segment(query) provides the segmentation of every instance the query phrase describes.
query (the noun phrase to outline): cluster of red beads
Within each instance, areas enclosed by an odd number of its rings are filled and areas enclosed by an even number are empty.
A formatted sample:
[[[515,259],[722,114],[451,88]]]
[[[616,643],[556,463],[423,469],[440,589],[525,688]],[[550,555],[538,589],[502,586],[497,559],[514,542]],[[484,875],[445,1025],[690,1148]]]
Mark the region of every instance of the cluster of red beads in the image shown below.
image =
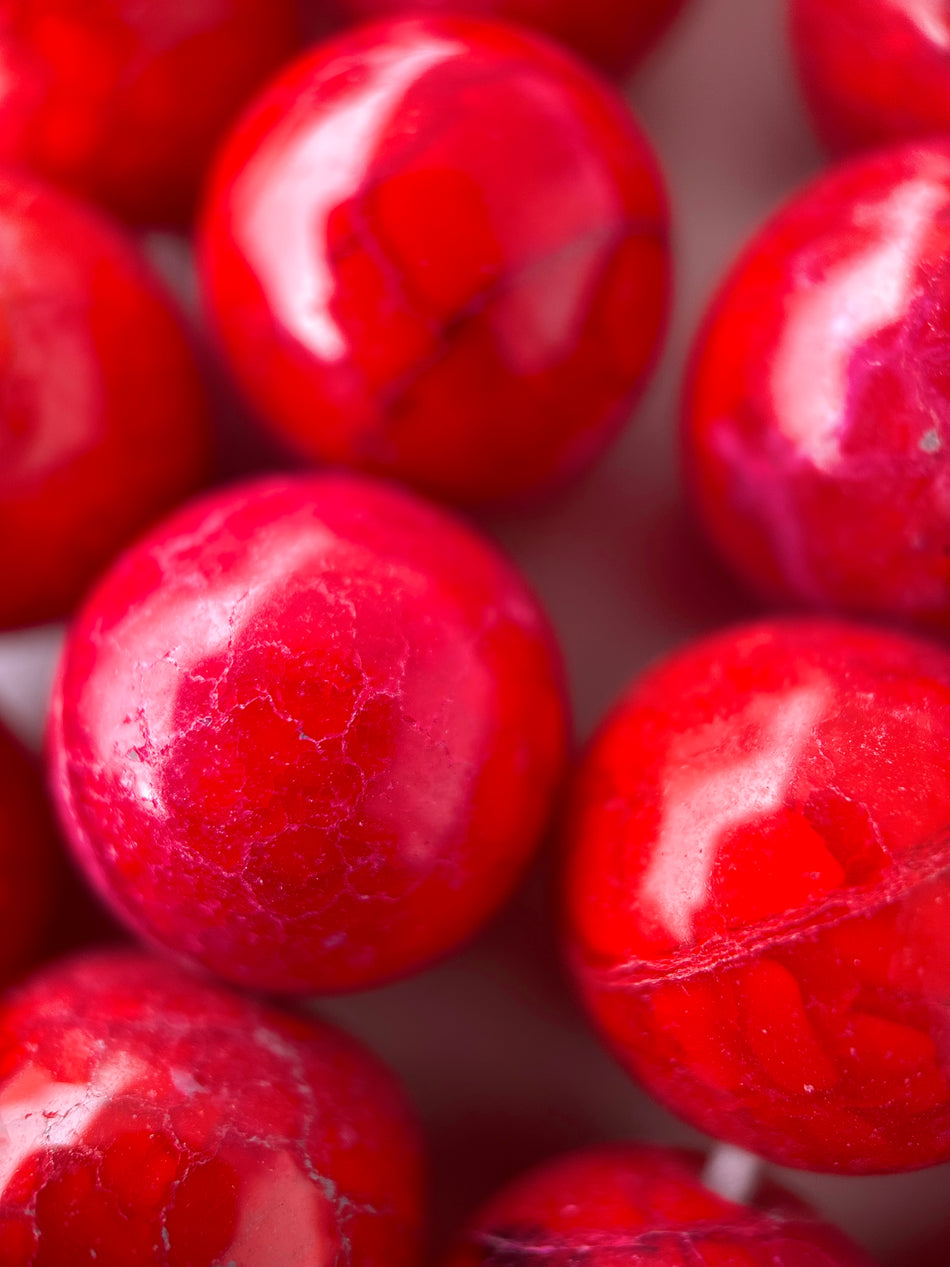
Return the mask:
[[[228,987],[286,995],[357,990],[423,969],[471,938],[507,898],[552,822],[570,751],[570,721],[559,649],[540,604],[514,566],[480,532],[418,494],[457,504],[528,501],[571,481],[609,444],[649,381],[666,325],[671,271],[666,193],[651,147],[620,94],[576,54],[616,77],[630,68],[680,9],[683,0],[466,0],[340,0],[316,21],[345,29],[291,60],[308,22],[291,0],[14,0],[0,19],[0,629],[71,616],[46,739],[51,789],[73,859],[112,913],[151,950],[85,951],[17,985],[0,1009],[0,1261],[13,1267],[418,1267],[424,1231],[419,1131],[392,1075],[345,1034]],[[950,652],[919,637],[825,616],[764,619],[684,648],[633,683],[580,760],[564,803],[562,889],[567,957],[590,1014],[619,1059],[659,1101],[718,1138],[785,1165],[863,1175],[950,1161]],[[682,435],[686,483],[714,544],[750,586],[772,600],[950,630],[950,501],[948,400],[950,141],[919,137],[950,128],[950,25],[898,0],[794,1],[789,15],[804,87],[821,133],[838,149],[901,142],[831,171],[792,200],[748,246],[708,311],[686,381]],[[572,1153],[520,1178],[476,1215],[443,1266],[868,1267],[862,1253],[783,1191],[765,1184],[739,1205],[712,1189],[698,1154],[621,1144]],[[0,730],[0,981],[7,986],[38,961],[73,889],[34,769]],[[180,504],[213,472],[213,364],[295,456],[357,472],[268,475]],[[201,313],[187,318],[118,223],[194,228]]]

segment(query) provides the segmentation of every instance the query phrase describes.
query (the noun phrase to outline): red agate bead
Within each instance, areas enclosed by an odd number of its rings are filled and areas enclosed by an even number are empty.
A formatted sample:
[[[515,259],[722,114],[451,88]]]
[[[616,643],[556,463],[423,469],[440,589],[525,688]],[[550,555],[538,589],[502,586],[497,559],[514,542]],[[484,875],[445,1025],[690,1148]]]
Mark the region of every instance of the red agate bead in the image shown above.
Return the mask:
[[[25,167],[135,222],[174,223],[188,219],[214,146],[250,95],[296,49],[297,23],[293,0],[3,0],[0,10],[0,161]]]
[[[0,491],[0,628],[34,623],[66,615],[97,573],[127,541],[198,485],[208,462],[209,416],[203,387],[186,332],[170,301],[130,241],[108,221],[64,195],[16,174],[4,173],[0,178]]]
[[[950,652],[911,637],[833,621],[766,621],[717,635],[676,653],[641,677],[607,720],[586,756],[575,787],[565,893],[571,959],[585,1002],[616,1053],[652,1094],[705,1131],[788,1165],[854,1174],[909,1169],[950,1160],[950,767]]]
[[[412,13],[465,15],[519,24],[533,29],[558,41],[613,76],[623,76],[634,67],[681,10],[684,0],[583,0],[336,0],[331,8],[350,21],[392,17]]]
[[[200,256],[207,310],[235,376],[263,416],[305,456],[392,475],[445,499],[472,502],[518,497],[552,487],[586,464],[626,419],[654,358],[666,306],[668,255],[665,201],[652,153],[622,98],[554,47],[507,27],[463,19],[421,18],[369,25],[318,47],[272,84],[237,128],[218,161],[203,220]]]
[[[585,1267],[707,1267],[872,1267],[864,1255],[834,1228],[820,1221],[804,1204],[773,1184],[762,1187],[751,1204],[744,1206],[720,1197],[701,1183],[702,1155],[686,1150],[619,1143],[591,1147],[553,1159],[521,1176],[478,1211],[442,1267],[519,1267],[543,1263],[545,1267],[569,1267],[582,1262]]]
[[[366,1267],[417,1267],[420,1217],[419,1140],[408,1107],[389,1072],[355,1041],[328,1025],[297,1018],[205,983],[138,953],[99,953],[58,964],[17,992],[0,1011],[0,1255],[5,1267],[128,1267],[158,1264],[171,1267],[294,1267],[347,1261]]]
[[[899,618],[950,631],[950,418],[946,353],[950,331],[950,142],[906,146],[863,158],[823,176],[791,201],[750,243],[722,287],[698,340],[683,415],[687,475],[698,511],[713,541],[742,577],[770,599]]]
[[[473,531],[403,491],[354,477],[281,477],[226,490],[183,510],[128,553],[95,590],[68,637],[53,708],[50,754],[63,823],[88,874],[125,922],[152,942],[240,984],[275,990],[326,991],[361,987],[419,968],[467,938],[507,896],[540,837],[565,757],[565,718],[559,657],[538,605],[513,567]]]
[[[0,986],[4,986],[39,956],[52,932],[54,917],[62,914],[61,902],[64,873],[56,840],[52,816],[46,798],[40,773],[29,756],[4,725],[0,722]]]
[[[790,0],[790,25],[793,47],[805,98],[820,136],[831,149],[838,152],[950,132],[950,9],[940,0]]]

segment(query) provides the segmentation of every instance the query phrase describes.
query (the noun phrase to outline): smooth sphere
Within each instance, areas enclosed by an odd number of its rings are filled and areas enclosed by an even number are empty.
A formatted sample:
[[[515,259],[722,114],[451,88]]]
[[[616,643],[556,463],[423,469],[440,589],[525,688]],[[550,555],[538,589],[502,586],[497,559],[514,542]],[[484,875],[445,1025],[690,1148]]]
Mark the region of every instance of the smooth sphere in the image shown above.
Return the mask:
[[[905,1170],[950,1160],[950,659],[948,650],[914,638],[841,622],[773,620],[727,631],[676,652],[637,681],[602,727],[585,758],[574,789],[565,884],[570,957],[586,1005],[617,1055],[653,1095],[703,1130],[786,1165],[853,1174]]]
[[[789,0],[790,33],[802,89],[818,134],[831,150],[838,153],[950,132],[950,9],[940,0]]]
[[[136,223],[181,224],[189,219],[214,148],[248,98],[297,48],[297,21],[293,0],[2,0],[0,16],[0,162],[25,168]]]
[[[595,1146],[555,1158],[518,1177],[477,1212],[442,1267],[542,1267],[695,1267],[873,1267],[864,1255],[799,1201],[771,1183],[763,1186],[748,1206],[728,1201],[702,1185],[702,1155],[679,1149],[621,1143]]]
[[[276,80],[244,117],[217,161],[203,218],[199,255],[206,307],[226,360],[253,405],[288,443],[310,458],[392,475],[442,499],[467,503],[512,499],[547,492],[586,466],[626,420],[651,368],[665,317],[668,276],[667,216],[658,170],[648,144],[622,98],[567,55],[521,31],[474,20],[422,18],[369,25],[319,46]]]
[[[892,618],[950,632],[950,269],[950,142],[897,148],[854,161],[820,178],[795,197],[752,239],[724,283],[698,336],[684,403],[683,427],[686,475],[695,506],[713,542],[742,578],[769,600]]]
[[[98,573],[128,541],[198,486],[209,463],[210,423],[206,397],[189,340],[179,314],[131,241],[114,224],[67,196],[12,172],[0,174],[0,527],[0,630],[65,616]]]
[[[53,779],[65,829],[86,871],[123,920],[150,941],[238,983],[270,990],[327,991],[361,987],[420,968],[465,940],[507,897],[544,830],[564,762],[566,725],[560,662],[546,621],[514,567],[474,531],[405,492],[358,477],[277,477],[227,490],[182,510],[126,555],[94,591],[68,637],[53,706],[50,741]]]
[[[57,964],[13,996],[0,1012],[0,1257],[6,1267],[152,1267],[313,1267],[346,1262],[366,1267],[418,1267],[420,1187],[419,1138],[407,1105],[390,1073],[352,1038],[316,1020],[297,1018],[207,984],[136,952],[97,953]]]

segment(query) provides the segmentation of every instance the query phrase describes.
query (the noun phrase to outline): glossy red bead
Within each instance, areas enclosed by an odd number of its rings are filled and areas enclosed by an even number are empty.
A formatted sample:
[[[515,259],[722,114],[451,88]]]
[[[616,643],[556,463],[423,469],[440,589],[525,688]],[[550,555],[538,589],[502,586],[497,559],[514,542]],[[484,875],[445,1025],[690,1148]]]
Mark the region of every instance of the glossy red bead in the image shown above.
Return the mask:
[[[22,970],[38,957],[51,933],[54,918],[62,914],[61,901],[64,876],[52,819],[39,770],[9,731],[0,722],[0,986],[5,986]]]
[[[276,990],[334,990],[361,987],[420,967],[465,940],[508,895],[545,826],[565,755],[565,718],[559,659],[541,610],[512,566],[472,530],[400,490],[355,477],[282,477],[227,490],[180,512],[125,556],[92,595],[67,640],[53,712],[50,752],[63,823],[88,873],[125,922],[155,943],[241,984]]]
[[[774,1185],[766,1185],[748,1207],[726,1200],[704,1187],[701,1178],[702,1156],[685,1150],[623,1144],[595,1146],[553,1159],[518,1178],[477,1213],[442,1267],[519,1267],[542,1263],[546,1267],[648,1267],[817,1267],[872,1267],[864,1255],[833,1228],[823,1223],[802,1203]]]
[[[524,25],[563,44],[610,75],[623,76],[631,70],[682,9],[685,0],[579,0],[336,0],[331,7],[339,16],[351,21],[398,17],[409,13],[433,15],[463,15]]]
[[[696,506],[714,544],[746,581],[770,599],[892,617],[950,631],[950,418],[946,351],[950,338],[950,143],[902,147],[855,161],[820,178],[790,202],[749,244],[715,299],[697,343],[683,411],[686,472]]]
[[[950,11],[942,0],[788,0],[792,43],[806,100],[819,135],[832,150],[839,152],[950,132]]]
[[[950,1159],[950,762],[950,652],[911,637],[833,621],[766,621],[716,635],[674,654],[637,681],[600,731],[585,759],[574,792],[566,886],[570,955],[586,1004],[618,1056],[655,1096],[705,1131],[787,1165],[855,1173],[911,1169]]]
[[[293,0],[3,0],[0,10],[0,162],[25,167],[138,223],[175,223],[188,219],[214,148],[247,99],[296,49],[297,23]]]
[[[347,1262],[362,1267],[415,1267],[418,1261],[420,1208],[419,1141],[407,1105],[389,1072],[356,1042],[328,1025],[295,1017],[204,983],[136,952],[100,953],[64,962],[37,978],[7,1002],[0,1016],[0,1255],[5,1267],[153,1267],[314,1267]]]
[[[207,308],[233,373],[263,416],[297,449],[313,458],[393,475],[442,498],[466,502],[511,498],[546,490],[584,466],[626,419],[654,357],[666,304],[668,257],[665,201],[651,151],[621,97],[553,47],[507,27],[473,21],[433,18],[374,24],[320,46],[273,83],[234,132],[215,169],[203,223],[200,255]]]
[[[34,623],[66,614],[94,577],[127,541],[198,485],[208,464],[209,416],[203,387],[181,319],[133,245],[109,222],[64,195],[10,172],[0,175],[0,503],[0,628]]]

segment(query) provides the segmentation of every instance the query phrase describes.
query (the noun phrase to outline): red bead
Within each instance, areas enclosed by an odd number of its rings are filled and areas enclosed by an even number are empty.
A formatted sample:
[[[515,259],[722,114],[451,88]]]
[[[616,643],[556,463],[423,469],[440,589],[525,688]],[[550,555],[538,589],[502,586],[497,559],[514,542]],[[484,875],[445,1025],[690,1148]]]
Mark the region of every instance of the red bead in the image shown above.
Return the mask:
[[[715,545],[746,580],[771,599],[897,617],[950,631],[950,420],[945,346],[950,334],[950,144],[934,142],[875,154],[825,175],[788,204],[750,244],[721,289],[698,341],[685,407],[686,466],[695,501]]]
[[[805,97],[820,136],[832,150],[841,152],[950,131],[950,11],[942,0],[789,0],[792,42]]]
[[[97,953],[60,964],[13,996],[0,1015],[0,1258],[6,1267],[146,1267],[293,1267],[346,1262],[366,1267],[414,1267],[417,1261],[420,1211],[418,1139],[407,1105],[389,1072],[355,1041],[327,1025],[294,1017],[198,981],[142,955]]]
[[[586,464],[624,421],[653,361],[666,304],[668,257],[665,203],[652,153],[622,99],[554,48],[508,28],[473,21],[431,18],[370,25],[317,48],[270,87],[233,135],[216,168],[204,219],[201,255],[207,305],[232,369],[257,408],[286,439],[310,457],[396,476],[436,495],[465,502],[510,498],[550,488]]]
[[[202,384],[179,316],[133,246],[108,222],[63,195],[8,172],[0,178],[0,373],[3,385],[0,412],[0,628],[33,623],[65,615],[97,573],[128,540],[199,484],[208,460],[209,418]]]
[[[61,888],[64,877],[52,819],[39,773],[30,758],[4,726],[0,723],[0,986],[5,986],[37,957],[50,933],[54,914],[61,915]]]
[[[705,1131],[787,1165],[855,1173],[911,1169],[950,1159],[950,761],[950,652],[909,637],[830,621],[775,621],[721,633],[674,655],[637,682],[595,738],[575,788],[566,888],[571,956],[586,1003],[619,1057],[656,1097]]]
[[[5,0],[0,11],[0,162],[21,165],[136,222],[179,222],[188,218],[214,147],[248,97],[295,50],[297,29],[293,0]]]
[[[565,721],[559,660],[544,618],[514,568],[468,528],[399,490],[351,477],[276,478],[226,491],[182,511],[123,558],[96,590],[71,632],[61,669],[50,739],[54,777],[67,831],[94,882],[127,923],[155,943],[244,985],[279,990],[333,990],[360,987],[421,967],[468,937],[507,896],[544,827],[565,754]]]
[[[611,75],[622,76],[629,72],[665,30],[682,8],[684,0],[578,0],[335,0],[334,10],[348,21],[389,18],[412,13],[432,15],[464,15],[513,23],[531,28],[567,46]]]
[[[774,1185],[765,1186],[751,1206],[736,1205],[704,1187],[700,1178],[702,1156],[685,1150],[616,1144],[593,1147],[554,1159],[515,1180],[478,1213],[442,1267],[518,1267],[544,1263],[544,1267],[636,1267],[829,1267],[872,1267],[863,1254],[834,1229],[820,1221],[806,1206]]]

